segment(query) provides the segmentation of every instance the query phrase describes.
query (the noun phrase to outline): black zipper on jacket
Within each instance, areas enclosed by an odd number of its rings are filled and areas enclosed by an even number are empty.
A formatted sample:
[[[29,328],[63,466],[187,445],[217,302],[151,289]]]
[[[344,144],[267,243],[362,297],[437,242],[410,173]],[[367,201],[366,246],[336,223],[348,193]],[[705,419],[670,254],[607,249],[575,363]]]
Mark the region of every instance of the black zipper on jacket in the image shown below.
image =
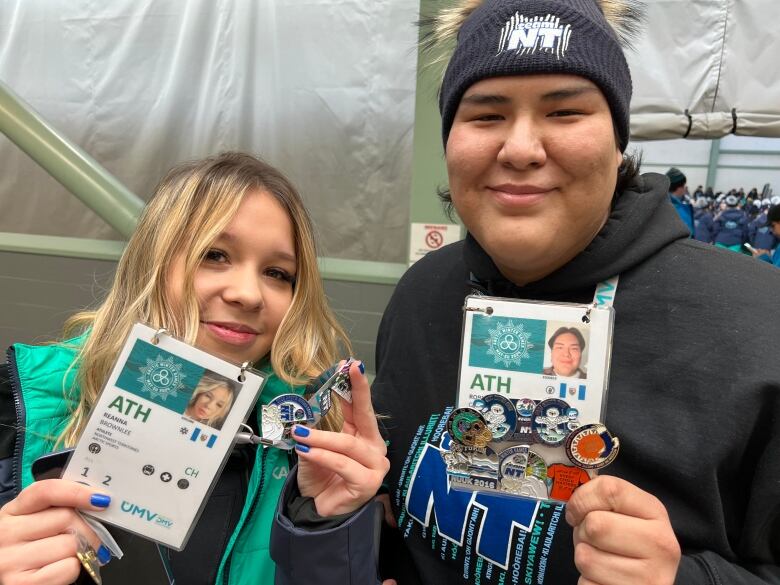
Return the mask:
[[[12,474],[14,475],[16,486],[16,496],[18,496],[22,489],[21,464],[25,435],[24,431],[26,426],[26,414],[24,406],[21,399],[21,385],[18,374],[14,348],[11,345],[6,352],[10,383],[17,417],[16,439],[13,456]]]
[[[263,451],[261,456],[260,467],[260,482],[248,514],[234,542],[234,549],[241,531],[251,520],[261,495],[265,479],[265,465],[269,447],[262,447]],[[223,585],[228,585],[230,570],[230,565],[234,550],[233,550],[227,560],[223,574]]]

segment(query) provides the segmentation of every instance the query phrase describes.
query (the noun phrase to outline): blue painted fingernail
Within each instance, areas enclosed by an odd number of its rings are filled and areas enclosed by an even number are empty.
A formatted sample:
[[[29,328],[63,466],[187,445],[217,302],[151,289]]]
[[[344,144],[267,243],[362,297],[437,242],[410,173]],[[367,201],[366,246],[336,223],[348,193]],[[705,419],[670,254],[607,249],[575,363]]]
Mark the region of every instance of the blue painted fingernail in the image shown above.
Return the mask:
[[[110,504],[111,498],[110,496],[102,494],[93,494],[90,499],[90,502],[92,506],[103,508],[107,507]]]
[[[97,556],[98,560],[101,565],[105,565],[109,563],[111,559],[111,552],[106,546],[101,544],[101,545],[97,551]]]
[[[361,361],[360,361],[358,366],[361,373],[362,374],[366,373],[365,372],[365,366],[363,362]]]
[[[301,437],[308,437],[310,433],[310,431],[307,427],[298,425],[300,426],[296,426],[294,430],[294,434]]]
[[[310,449],[309,447],[303,444],[297,443],[296,442],[295,449],[299,451],[304,453],[308,453]]]

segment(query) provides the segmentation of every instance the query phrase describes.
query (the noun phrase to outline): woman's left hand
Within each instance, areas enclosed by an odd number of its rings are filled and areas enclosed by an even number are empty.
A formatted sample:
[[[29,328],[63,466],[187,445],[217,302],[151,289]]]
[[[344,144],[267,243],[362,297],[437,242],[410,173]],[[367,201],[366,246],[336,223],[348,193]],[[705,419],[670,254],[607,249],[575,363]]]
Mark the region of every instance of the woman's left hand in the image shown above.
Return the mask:
[[[375,496],[389,468],[386,445],[379,431],[376,416],[372,406],[368,382],[357,363],[353,363],[349,372],[352,389],[352,405],[342,400],[341,406],[344,417],[344,425],[340,433],[314,429],[298,425],[293,430],[292,437],[297,441],[296,450],[299,458],[297,479],[300,494],[314,499],[317,513],[324,517],[337,515],[355,511]]]
[[[581,575],[578,585],[612,585],[635,584],[670,585],[674,583],[680,561],[681,551],[665,508],[655,496],[624,480],[611,476],[601,476],[577,488],[566,506],[566,521],[574,528],[575,564]]]

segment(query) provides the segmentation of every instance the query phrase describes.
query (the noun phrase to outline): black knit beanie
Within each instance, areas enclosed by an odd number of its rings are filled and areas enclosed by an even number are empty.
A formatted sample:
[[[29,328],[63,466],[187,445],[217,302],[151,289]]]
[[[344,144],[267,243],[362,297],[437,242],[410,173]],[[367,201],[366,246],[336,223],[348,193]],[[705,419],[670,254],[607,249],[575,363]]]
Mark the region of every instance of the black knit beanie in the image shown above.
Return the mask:
[[[669,190],[673,191],[680,187],[684,186],[687,182],[687,178],[679,169],[675,167],[671,167],[665,174],[669,179],[670,183]]]
[[[600,88],[609,104],[621,151],[625,150],[629,140],[629,108],[632,91],[631,76],[620,42],[595,0],[486,0],[464,22],[458,34],[457,44],[446,71],[442,85],[439,100],[445,150],[453,120],[463,94],[471,85],[485,78],[528,74],[551,73],[573,74],[589,79]]]

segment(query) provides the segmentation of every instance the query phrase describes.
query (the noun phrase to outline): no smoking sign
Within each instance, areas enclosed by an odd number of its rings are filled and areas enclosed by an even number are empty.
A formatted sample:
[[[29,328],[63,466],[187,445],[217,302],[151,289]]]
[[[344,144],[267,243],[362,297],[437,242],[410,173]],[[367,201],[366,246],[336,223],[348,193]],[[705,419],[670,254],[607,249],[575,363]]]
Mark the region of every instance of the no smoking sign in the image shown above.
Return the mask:
[[[409,262],[413,263],[429,252],[436,250],[448,244],[458,241],[460,238],[460,226],[452,224],[436,224],[412,223],[410,233],[410,251]]]
[[[432,249],[437,249],[443,244],[444,238],[441,232],[433,230],[426,234],[425,239],[426,245]]]

